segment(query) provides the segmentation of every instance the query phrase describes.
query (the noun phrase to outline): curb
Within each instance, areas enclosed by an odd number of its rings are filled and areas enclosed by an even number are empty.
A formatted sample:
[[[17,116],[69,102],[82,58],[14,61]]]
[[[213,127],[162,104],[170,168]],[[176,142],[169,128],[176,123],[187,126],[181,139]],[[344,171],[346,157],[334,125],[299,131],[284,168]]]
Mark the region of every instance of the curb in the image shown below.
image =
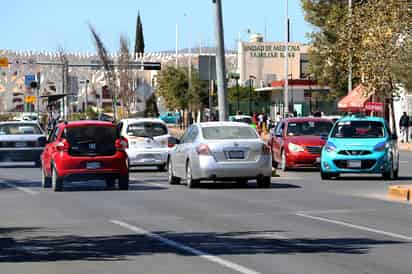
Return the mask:
[[[404,201],[411,201],[412,191],[412,185],[392,185],[394,186],[389,186],[388,191],[388,196],[390,199]]]

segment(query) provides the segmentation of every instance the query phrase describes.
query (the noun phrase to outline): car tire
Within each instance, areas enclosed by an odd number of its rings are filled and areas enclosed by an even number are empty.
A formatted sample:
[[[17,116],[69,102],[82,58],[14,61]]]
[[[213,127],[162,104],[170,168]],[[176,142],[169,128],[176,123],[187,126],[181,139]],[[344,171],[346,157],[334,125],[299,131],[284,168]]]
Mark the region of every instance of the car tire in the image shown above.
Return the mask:
[[[279,165],[274,159],[272,162],[272,166],[274,169],[278,169]]]
[[[392,162],[391,163],[392,165],[389,171],[385,172],[382,173],[382,175],[383,179],[388,180],[395,180],[397,178],[398,174],[397,175],[398,171],[396,169],[395,171],[393,164],[394,166],[393,159]],[[391,156],[392,160],[393,158],[393,156]]]
[[[332,177],[332,173],[327,172],[323,172],[321,169],[320,173],[321,179],[324,180],[330,180]]]
[[[59,192],[63,191],[63,178],[59,177],[56,169],[53,165],[52,167],[52,188],[54,192]]]
[[[200,182],[200,180],[197,180],[193,179],[192,174],[192,170],[190,162],[188,160],[186,168],[186,183],[188,188],[194,188],[198,186]]]
[[[246,179],[237,179],[236,182],[238,185],[243,186],[247,186],[248,184],[248,180]]]
[[[120,176],[118,182],[119,190],[128,190],[129,188],[129,176]]]
[[[167,167],[167,164],[166,163],[158,166],[157,165],[158,170],[163,172],[166,171]]]
[[[47,176],[46,177],[45,171],[42,165],[41,167],[41,176],[42,176],[41,178],[42,188],[50,188],[52,185],[52,181],[51,177]]]
[[[264,176],[266,177],[261,177],[257,178],[257,184],[259,188],[270,188],[271,184],[271,177],[267,176],[268,177]]]
[[[287,162],[285,150],[282,150],[281,159],[280,169],[285,172],[286,171],[290,170],[289,169],[287,166]]]
[[[106,182],[106,187],[108,190],[112,190],[115,189],[115,185],[116,181],[115,178],[109,178],[105,180]]]
[[[168,167],[168,180],[169,184],[174,185],[180,184],[181,179],[177,177],[174,176],[172,164],[171,160],[169,160]]]

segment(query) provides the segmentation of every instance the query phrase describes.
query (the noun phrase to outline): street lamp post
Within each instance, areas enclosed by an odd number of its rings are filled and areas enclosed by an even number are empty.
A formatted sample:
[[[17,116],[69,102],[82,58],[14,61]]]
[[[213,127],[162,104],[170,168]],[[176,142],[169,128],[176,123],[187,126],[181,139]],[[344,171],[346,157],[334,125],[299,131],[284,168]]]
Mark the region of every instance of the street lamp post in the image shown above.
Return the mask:
[[[284,60],[285,66],[285,76],[284,95],[284,113],[285,115],[289,113],[289,103],[288,84],[288,78],[289,72],[288,74],[289,68],[288,61],[289,49],[288,51],[289,41],[289,33],[288,14],[288,0],[286,0],[285,3],[285,53],[285,62]]]
[[[249,78],[249,115],[252,115],[252,84],[254,79],[256,79],[256,77],[252,75],[250,75]]]
[[[241,111],[240,110],[240,97],[239,82],[239,77],[237,77],[235,78],[236,82],[237,98],[237,112]]]
[[[86,112],[88,108],[88,86],[89,82],[88,78],[85,82],[85,104],[86,106],[85,107]]]
[[[350,32],[349,43],[350,47],[348,65],[349,65],[348,70],[348,94],[352,89],[352,54],[351,50],[352,46],[351,44],[352,42],[351,38],[352,40],[352,0],[348,0],[349,13],[350,27]]]

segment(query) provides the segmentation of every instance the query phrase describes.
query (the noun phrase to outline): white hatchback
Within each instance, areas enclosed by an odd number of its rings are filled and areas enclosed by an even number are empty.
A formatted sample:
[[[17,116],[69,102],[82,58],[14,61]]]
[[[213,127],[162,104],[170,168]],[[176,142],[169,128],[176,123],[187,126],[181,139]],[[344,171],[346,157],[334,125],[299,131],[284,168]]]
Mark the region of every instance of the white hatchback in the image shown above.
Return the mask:
[[[138,166],[156,166],[162,171],[166,169],[167,167],[168,154],[170,150],[169,145],[170,134],[167,125],[161,119],[143,118],[136,119],[125,119],[119,122],[120,135],[128,142],[128,147],[126,151],[128,155],[129,163],[129,167]]]

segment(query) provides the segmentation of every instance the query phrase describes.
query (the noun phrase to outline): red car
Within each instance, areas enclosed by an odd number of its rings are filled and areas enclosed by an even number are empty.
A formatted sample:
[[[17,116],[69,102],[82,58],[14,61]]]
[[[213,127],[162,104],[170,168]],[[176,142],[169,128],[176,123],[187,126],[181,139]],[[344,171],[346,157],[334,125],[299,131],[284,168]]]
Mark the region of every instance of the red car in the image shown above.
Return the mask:
[[[62,191],[64,187],[64,180],[77,181],[100,179],[105,179],[108,188],[114,188],[117,179],[120,190],[127,190],[129,186],[129,173],[127,163],[127,155],[125,151],[127,147],[127,142],[121,138],[115,124],[110,122],[92,121],[77,121],[75,122],[66,122],[58,124],[49,137],[48,143],[45,148],[41,156],[42,172],[42,187],[52,187],[54,191]]]
[[[270,142],[272,149],[272,156],[274,168],[280,165],[280,168],[284,171],[291,168],[308,167],[316,167],[320,165],[320,156],[323,145],[326,143],[326,137],[333,126],[333,122],[327,119],[308,117],[303,118],[287,118],[278,123],[272,136]]]

